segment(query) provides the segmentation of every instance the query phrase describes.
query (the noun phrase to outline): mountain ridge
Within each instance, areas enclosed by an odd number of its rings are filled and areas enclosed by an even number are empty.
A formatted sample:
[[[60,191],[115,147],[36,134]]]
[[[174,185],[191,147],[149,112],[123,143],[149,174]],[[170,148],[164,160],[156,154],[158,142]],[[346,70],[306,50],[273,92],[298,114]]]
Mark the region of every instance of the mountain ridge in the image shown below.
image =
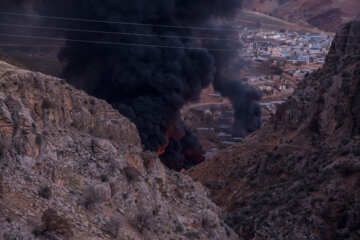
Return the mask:
[[[335,0],[331,1],[325,0],[316,1],[308,0],[261,0],[253,1],[249,0],[244,2],[244,6],[249,9],[262,12],[301,24],[305,21],[309,24],[323,30],[331,32],[335,32],[345,23],[355,18],[360,10],[360,3],[356,1],[346,0]]]
[[[191,172],[191,176],[198,178],[204,185],[210,189],[213,197],[218,204],[233,214],[226,220],[243,239],[356,239],[360,237],[360,218],[359,214],[360,190],[360,135],[359,122],[360,64],[360,20],[347,24],[340,30],[335,38],[323,68],[308,76],[300,83],[297,90],[284,104],[279,107],[275,115],[259,130],[246,138],[244,142],[221,152],[209,160],[195,167]]]
[[[143,150],[135,125],[104,101],[91,97],[84,92],[76,89],[60,79],[24,70],[0,61],[0,225],[0,239],[7,239],[160,239],[183,238],[214,239],[238,239],[237,235],[221,220],[223,213],[208,197],[208,192],[199,182],[195,182],[188,176],[169,170],[162,165],[157,154]]]

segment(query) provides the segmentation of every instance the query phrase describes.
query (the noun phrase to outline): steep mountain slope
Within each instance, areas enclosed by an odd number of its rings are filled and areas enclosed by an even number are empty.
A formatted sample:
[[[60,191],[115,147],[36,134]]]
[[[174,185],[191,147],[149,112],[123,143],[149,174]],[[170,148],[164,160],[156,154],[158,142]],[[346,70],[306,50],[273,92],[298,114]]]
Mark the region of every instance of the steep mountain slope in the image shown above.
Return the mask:
[[[278,109],[276,115],[258,131],[247,138],[246,141],[228,149],[193,169],[191,175],[197,178],[210,189],[216,202],[231,212],[232,216],[226,221],[245,239],[360,239],[360,62],[360,20],[346,25],[338,34],[334,41],[324,67],[306,78],[292,97]]]
[[[236,19],[235,23],[239,25],[254,28],[261,28],[279,30],[277,31],[284,30],[292,31],[307,32],[320,32],[321,30],[309,24],[304,24],[304,22],[295,22],[288,21],[283,18],[272,16],[268,14],[263,13],[256,11],[242,10]]]
[[[263,12],[286,19],[302,24],[310,24],[324,30],[335,32],[341,25],[357,16],[360,10],[360,2],[355,0],[279,0],[247,0],[244,5],[248,8]]]
[[[135,125],[121,115],[108,104],[72,87],[61,80],[38,73],[22,70],[0,61],[0,227],[0,239],[46,239],[188,239],[237,239],[236,235],[219,218],[220,210],[207,196],[207,192],[199,182],[195,182],[188,176],[171,171],[163,167],[156,154],[143,151]]]

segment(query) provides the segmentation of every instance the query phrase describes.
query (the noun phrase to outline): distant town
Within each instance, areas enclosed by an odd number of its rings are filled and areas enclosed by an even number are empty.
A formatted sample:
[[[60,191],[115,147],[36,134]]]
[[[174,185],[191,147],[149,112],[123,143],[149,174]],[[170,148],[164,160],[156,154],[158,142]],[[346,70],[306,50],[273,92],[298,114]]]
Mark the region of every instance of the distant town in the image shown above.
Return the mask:
[[[240,33],[240,37],[243,42],[244,47],[241,53],[241,57],[272,70],[272,74],[263,74],[259,71],[252,72],[255,75],[248,75],[243,78],[248,84],[255,87],[259,90],[264,93],[264,100],[275,97],[275,101],[266,102],[261,105],[273,111],[275,106],[283,101],[282,97],[285,97],[292,93],[298,82],[304,78],[306,74],[309,74],[315,71],[323,65],[333,39],[333,35],[328,35],[324,33],[307,33],[301,34],[296,32],[268,30],[264,29],[245,29]]]
[[[298,84],[306,75],[311,73],[322,67],[330,47],[333,39],[333,35],[322,33],[301,33],[285,31],[278,31],[262,29],[252,29],[242,28],[239,34],[243,47],[240,52],[240,58],[243,63],[242,69],[239,71],[238,78],[242,81],[262,92],[263,98],[260,104],[262,108],[263,122],[266,122],[276,111],[276,107],[284,102],[288,97],[292,95]],[[229,101],[211,88],[204,89],[200,103],[190,105],[184,108],[182,112],[184,119],[197,133],[206,151],[208,156],[214,155],[217,151],[227,146],[235,144],[243,139],[232,135],[232,128],[234,111]]]

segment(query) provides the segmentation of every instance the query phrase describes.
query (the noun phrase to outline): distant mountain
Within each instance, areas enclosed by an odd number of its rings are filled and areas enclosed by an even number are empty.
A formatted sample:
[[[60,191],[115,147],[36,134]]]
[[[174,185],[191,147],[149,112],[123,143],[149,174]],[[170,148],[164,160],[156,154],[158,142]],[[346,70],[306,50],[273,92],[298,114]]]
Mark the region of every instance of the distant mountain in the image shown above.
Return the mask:
[[[287,20],[284,20],[278,17],[274,16],[270,16],[269,14],[263,13],[257,11],[243,10],[238,16],[235,23],[241,26],[244,26],[252,28],[262,28],[276,30],[280,31],[281,30],[285,30],[303,32],[317,32],[322,31],[317,28],[307,23],[301,22],[291,22]]]
[[[335,32],[343,24],[356,17],[360,10],[360,1],[356,0],[280,0],[245,0],[244,6],[251,10],[258,11],[287,20],[301,24],[310,24],[326,31]]]
[[[212,196],[219,205],[232,213],[232,217],[228,218],[226,222],[232,226],[243,239],[360,239],[360,57],[360,19],[344,26],[335,38],[323,68],[308,76],[302,81],[294,94],[284,104],[279,106],[276,114],[259,130],[248,137],[243,142],[221,152],[214,157],[192,169],[191,175],[199,180],[211,190]]]

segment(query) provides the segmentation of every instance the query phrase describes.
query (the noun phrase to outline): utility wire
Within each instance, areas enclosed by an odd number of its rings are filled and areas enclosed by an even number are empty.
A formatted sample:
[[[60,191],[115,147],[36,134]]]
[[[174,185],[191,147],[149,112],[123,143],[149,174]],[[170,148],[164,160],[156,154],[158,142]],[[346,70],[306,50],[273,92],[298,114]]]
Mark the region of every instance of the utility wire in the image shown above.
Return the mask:
[[[170,35],[148,34],[139,33],[123,32],[108,31],[104,31],[85,29],[66,28],[54,27],[43,26],[29,25],[16,24],[2,23],[0,21],[0,25],[5,26],[19,27],[37,29],[55,30],[68,31],[78,32],[93,33],[107,34],[120,35],[140,36],[149,37],[154,37],[175,38],[187,39],[214,40],[223,40],[238,41],[242,41],[238,38],[220,38],[202,37],[184,36]]]
[[[144,47],[167,48],[191,50],[201,50],[205,51],[207,50],[211,51],[230,52],[234,53],[234,50],[224,49],[211,49],[203,48],[191,47],[173,46],[163,45],[141,44],[127,43],[117,42],[95,41],[90,40],[72,39],[58,38],[50,37],[34,36],[22,35],[12,34],[8,34],[0,33],[0,36],[11,37],[23,38],[34,39],[50,40],[59,41],[66,41],[84,43],[94,43],[99,44],[114,45],[135,46]],[[338,56],[337,54],[325,54],[324,57],[327,57]],[[347,54],[346,56],[356,57],[360,57],[360,55],[355,55]],[[346,45],[351,45],[360,46],[360,44],[343,44]],[[45,47],[50,47],[48,46],[42,46]]]
[[[54,27],[44,26],[33,25],[15,24],[6,23],[0,22],[0,25],[5,26],[19,27],[37,29],[55,30],[68,31],[80,32],[91,33],[110,34],[117,35],[127,35],[136,36],[155,37],[176,38],[186,39],[205,40],[209,40],[238,41],[242,41],[242,39],[238,38],[222,38],[200,37],[189,36],[175,35],[168,35],[152,34],[136,33],[126,32],[104,31],[87,29],[69,28]],[[360,36],[360,35],[351,35],[350,36],[351,37]],[[336,36],[348,36],[350,35],[338,35]]]
[[[91,19],[75,18],[65,17],[49,16],[43,15],[27,14],[11,12],[0,11],[0,14],[6,15],[19,16],[35,18],[41,18],[59,20],[76,21],[83,22],[102,23],[113,24],[126,25],[143,26],[162,27],[166,28],[187,29],[201,30],[222,31],[230,31],[239,30],[239,28],[211,28],[207,27],[189,26],[172,25],[158,24],[137,23],[135,22],[114,21],[100,20]]]
[[[56,30],[69,31],[79,32],[96,33],[106,34],[121,35],[146,36],[144,37],[156,37],[175,38],[192,39],[213,40],[223,40],[238,41],[242,41],[238,38],[221,38],[201,37],[185,36],[179,35],[173,36],[175,35],[168,35],[150,34],[136,33],[126,32],[104,31],[87,29],[69,28],[54,27],[44,26],[31,25],[17,24],[13,24],[0,22],[0,25],[7,26],[20,27],[38,29]],[[341,35],[337,34],[336,36],[358,37],[359,35]]]
[[[0,36],[13,37],[21,38],[36,39],[46,40],[63,41],[85,43],[103,44],[106,45],[116,45],[127,46],[146,47],[161,48],[174,49],[192,50],[207,51],[212,51],[223,52],[234,53],[234,50],[224,49],[212,49],[196,47],[176,46],[162,45],[142,44],[128,43],[118,42],[96,41],[89,40],[73,39],[58,38],[52,37],[32,36],[26,35],[8,34],[0,33]]]

